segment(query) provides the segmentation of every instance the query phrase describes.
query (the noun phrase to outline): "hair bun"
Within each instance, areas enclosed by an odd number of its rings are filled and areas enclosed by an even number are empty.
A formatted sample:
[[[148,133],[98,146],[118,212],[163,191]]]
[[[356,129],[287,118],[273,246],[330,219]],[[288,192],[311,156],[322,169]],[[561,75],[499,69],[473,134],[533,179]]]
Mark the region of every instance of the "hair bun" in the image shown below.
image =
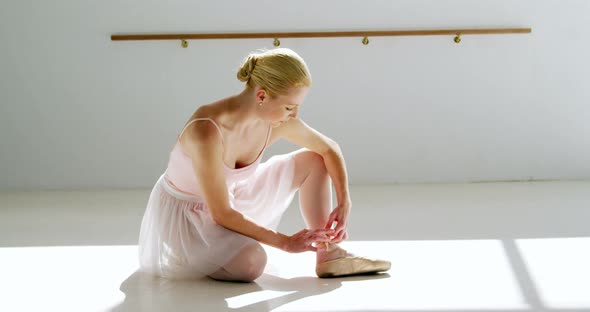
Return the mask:
[[[249,80],[256,65],[256,63],[258,59],[256,55],[254,54],[250,54],[246,59],[238,72],[237,78],[241,81],[245,82]]]

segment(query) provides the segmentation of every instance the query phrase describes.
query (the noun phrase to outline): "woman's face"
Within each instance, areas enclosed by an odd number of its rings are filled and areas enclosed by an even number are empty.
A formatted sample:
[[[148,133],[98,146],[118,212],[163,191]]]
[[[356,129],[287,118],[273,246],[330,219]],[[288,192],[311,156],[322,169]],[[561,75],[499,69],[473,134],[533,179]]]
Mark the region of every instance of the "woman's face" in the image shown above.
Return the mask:
[[[274,98],[268,96],[264,99],[262,107],[264,110],[264,119],[271,121],[273,127],[279,126],[290,119],[297,117],[298,111],[304,100],[309,90],[309,87],[294,87],[289,89],[289,92],[285,95],[280,95]]]

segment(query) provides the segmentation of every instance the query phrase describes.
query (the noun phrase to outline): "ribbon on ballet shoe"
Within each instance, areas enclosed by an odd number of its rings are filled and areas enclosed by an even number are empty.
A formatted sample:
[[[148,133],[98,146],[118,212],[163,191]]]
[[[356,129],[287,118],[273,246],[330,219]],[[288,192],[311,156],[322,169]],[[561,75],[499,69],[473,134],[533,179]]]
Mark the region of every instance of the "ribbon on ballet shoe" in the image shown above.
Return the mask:
[[[335,249],[336,249],[335,244],[327,242],[318,242],[313,245],[319,250],[326,251],[324,252],[329,252]]]
[[[330,246],[332,245],[331,244],[327,242],[317,242],[316,244],[315,242],[315,247],[319,250],[325,251],[327,252],[334,248]]]

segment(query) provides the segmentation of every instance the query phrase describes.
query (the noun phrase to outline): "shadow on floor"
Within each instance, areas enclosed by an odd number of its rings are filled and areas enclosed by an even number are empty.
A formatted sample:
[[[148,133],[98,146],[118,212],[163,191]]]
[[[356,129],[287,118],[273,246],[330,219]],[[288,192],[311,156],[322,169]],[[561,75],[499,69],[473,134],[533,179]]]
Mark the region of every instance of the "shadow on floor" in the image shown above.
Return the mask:
[[[378,274],[357,276],[344,278],[324,279],[306,276],[287,279],[265,273],[254,283],[241,283],[221,282],[206,278],[195,280],[170,280],[156,277],[142,272],[136,271],[121,284],[120,289],[125,295],[125,300],[119,305],[112,308],[110,312],[147,311],[198,311],[233,311],[248,312],[269,311],[288,303],[304,298],[319,295],[330,292],[342,286],[342,281],[352,282],[362,280],[388,278],[389,274]],[[252,296],[255,292],[273,291],[272,298],[259,300],[262,296]],[[243,294],[250,298],[235,299]],[[270,297],[267,292],[266,297]]]

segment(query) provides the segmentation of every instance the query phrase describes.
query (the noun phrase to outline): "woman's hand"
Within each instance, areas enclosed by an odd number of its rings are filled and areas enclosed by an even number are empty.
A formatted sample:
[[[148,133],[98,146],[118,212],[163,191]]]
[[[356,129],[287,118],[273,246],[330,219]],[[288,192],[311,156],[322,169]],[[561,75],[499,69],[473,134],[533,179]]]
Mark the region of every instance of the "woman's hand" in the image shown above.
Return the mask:
[[[307,251],[317,251],[317,248],[311,244],[325,242],[331,242],[330,237],[335,235],[335,231],[331,229],[320,229],[312,230],[304,229],[288,237],[288,239],[283,249],[288,252],[293,253],[297,253]]]
[[[328,221],[325,227],[327,229],[331,229],[335,221],[336,225],[334,229],[335,233],[334,237],[329,241],[332,243],[338,243],[344,240],[348,237],[347,232],[347,223],[351,208],[351,204],[349,200],[341,204],[340,204],[333,210],[329,216]]]

